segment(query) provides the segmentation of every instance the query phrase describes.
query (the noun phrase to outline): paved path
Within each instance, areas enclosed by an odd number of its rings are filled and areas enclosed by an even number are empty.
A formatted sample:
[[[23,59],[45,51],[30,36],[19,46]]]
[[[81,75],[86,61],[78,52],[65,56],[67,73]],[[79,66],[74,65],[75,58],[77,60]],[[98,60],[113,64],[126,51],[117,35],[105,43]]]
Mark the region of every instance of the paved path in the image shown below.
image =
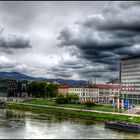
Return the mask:
[[[46,107],[54,108],[58,108],[66,110],[74,110],[86,112],[92,112],[103,113],[108,114],[112,114],[116,115],[114,114],[122,115],[131,116],[135,116],[140,117],[140,115],[132,114],[124,113],[110,112],[100,111],[94,110],[80,109],[76,108],[62,107],[57,106],[45,105],[41,105],[26,103],[18,103],[14,102],[17,104],[31,105],[35,106]],[[10,103],[10,102],[9,101],[9,103]]]

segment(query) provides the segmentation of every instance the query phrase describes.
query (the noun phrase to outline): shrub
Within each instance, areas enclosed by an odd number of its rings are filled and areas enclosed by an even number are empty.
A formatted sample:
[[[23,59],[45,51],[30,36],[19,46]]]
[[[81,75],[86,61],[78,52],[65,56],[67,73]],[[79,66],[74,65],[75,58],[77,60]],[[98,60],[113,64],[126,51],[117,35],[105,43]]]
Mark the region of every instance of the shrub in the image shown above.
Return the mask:
[[[95,103],[89,100],[85,102],[85,104],[87,107],[91,107],[95,105]]]
[[[66,98],[63,94],[62,96],[61,94],[57,96],[56,101],[58,104],[63,104],[68,103],[68,98]]]
[[[62,104],[71,103],[76,103],[79,99],[78,95],[74,94],[70,94],[64,95],[61,94],[57,96],[56,101],[58,104]]]

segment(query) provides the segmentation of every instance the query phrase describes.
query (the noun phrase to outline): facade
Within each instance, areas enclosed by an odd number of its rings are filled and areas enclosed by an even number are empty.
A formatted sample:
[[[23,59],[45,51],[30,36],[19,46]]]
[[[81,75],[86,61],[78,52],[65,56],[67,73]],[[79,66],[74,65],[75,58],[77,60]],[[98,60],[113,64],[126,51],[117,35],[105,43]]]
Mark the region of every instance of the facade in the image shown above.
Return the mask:
[[[27,82],[26,80],[20,81],[15,80],[11,79],[4,78],[0,78],[0,97],[26,97],[27,95]]]
[[[68,90],[70,87],[70,85],[66,84],[62,84],[64,85],[59,85],[58,88],[58,94],[68,95],[66,94],[68,94]]]
[[[121,89],[119,84],[97,84],[95,85],[91,83],[88,83],[84,85],[80,85],[70,86],[65,84],[65,85],[58,86],[60,87],[58,88],[59,94],[64,94],[62,95],[71,94],[77,94],[79,97],[79,101],[81,102],[85,102],[89,100],[95,102],[99,101],[103,102],[107,102],[111,101],[114,97],[117,97],[120,93],[120,91]]]
[[[27,80],[23,80],[21,81],[17,81],[17,96],[20,97],[27,97],[28,95],[27,84]]]
[[[68,91],[69,94],[76,94],[79,96],[79,100],[80,102],[93,101],[91,102],[99,101],[99,89],[95,87],[93,86],[95,85],[89,84],[84,84],[86,85],[78,86],[74,86],[69,88]]]
[[[96,102],[94,101],[99,101],[99,89],[95,88],[87,88],[81,87],[83,88],[77,87],[72,87],[74,88],[69,88],[69,91],[67,91],[71,94],[77,94],[79,97],[79,101],[82,102],[91,101]]]
[[[103,102],[107,102],[111,101],[114,97],[117,97],[120,93],[120,85],[118,84],[97,84],[96,87],[97,88],[99,89],[99,101]]]
[[[7,97],[12,96],[16,96],[17,90],[17,85],[16,80],[13,80],[4,78],[0,78],[0,97]]]
[[[121,88],[121,92],[122,98],[125,98],[130,100],[128,101],[132,104],[140,104],[140,56],[136,57],[132,57],[121,59],[120,68],[120,78]]]

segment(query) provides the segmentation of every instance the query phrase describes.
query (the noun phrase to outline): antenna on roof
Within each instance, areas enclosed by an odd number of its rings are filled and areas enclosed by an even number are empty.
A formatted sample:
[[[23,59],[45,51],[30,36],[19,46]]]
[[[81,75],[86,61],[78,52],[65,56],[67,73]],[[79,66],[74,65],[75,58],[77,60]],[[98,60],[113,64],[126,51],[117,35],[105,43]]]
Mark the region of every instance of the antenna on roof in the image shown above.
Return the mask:
[[[94,79],[94,83],[96,86],[96,76]]]

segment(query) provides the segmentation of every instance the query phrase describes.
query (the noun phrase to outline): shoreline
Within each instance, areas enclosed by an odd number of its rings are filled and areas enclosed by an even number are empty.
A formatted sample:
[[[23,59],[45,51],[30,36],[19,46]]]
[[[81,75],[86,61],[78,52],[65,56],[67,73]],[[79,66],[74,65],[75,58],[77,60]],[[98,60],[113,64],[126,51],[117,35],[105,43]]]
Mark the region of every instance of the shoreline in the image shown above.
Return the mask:
[[[32,111],[38,113],[45,113],[57,115],[61,115],[67,117],[76,118],[92,120],[106,121],[111,120],[119,120],[133,122],[140,123],[140,115],[132,115],[128,114],[114,113],[105,112],[89,110],[82,110],[74,108],[69,108],[53,106],[38,105],[23,103],[7,103],[6,105],[5,103],[5,107],[9,109],[15,109],[27,111]]]

